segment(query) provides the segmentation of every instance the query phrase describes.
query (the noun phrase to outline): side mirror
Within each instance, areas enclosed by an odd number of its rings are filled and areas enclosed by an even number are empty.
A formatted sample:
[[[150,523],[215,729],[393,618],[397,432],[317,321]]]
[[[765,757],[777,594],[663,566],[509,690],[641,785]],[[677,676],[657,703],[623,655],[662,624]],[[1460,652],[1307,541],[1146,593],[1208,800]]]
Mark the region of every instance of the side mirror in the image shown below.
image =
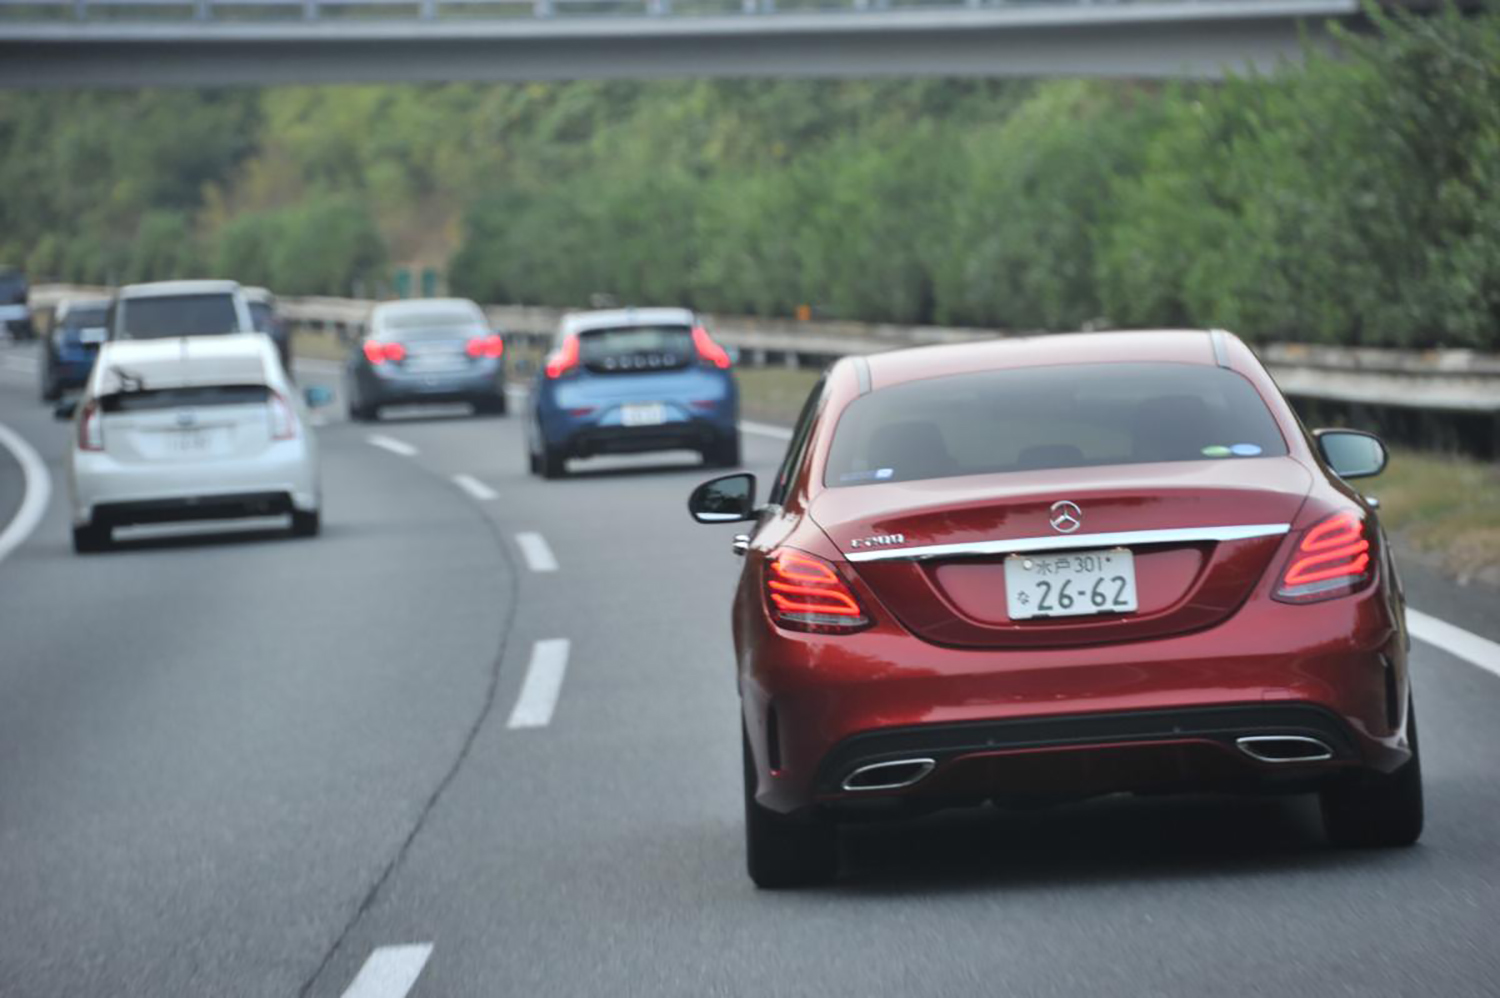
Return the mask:
[[[1324,460],[1340,478],[1349,479],[1378,475],[1385,467],[1388,461],[1388,454],[1382,442],[1372,434],[1360,431],[1337,429],[1314,430],[1314,437]]]
[[[334,400],[334,392],[325,385],[311,385],[304,389],[304,400],[309,408],[321,408],[332,404]]]
[[[756,518],[754,498],[756,487],[755,475],[748,473],[737,473],[713,479],[698,486],[687,501],[690,513],[698,523],[722,523],[748,521]]]
[[[86,327],[81,330],[79,336],[80,343],[84,345],[91,345],[96,346],[101,345],[107,340],[107,330],[101,326],[96,326],[92,327]]]
[[[54,418],[58,420],[71,420],[75,414],[78,406],[78,401],[76,397],[70,397],[62,399],[55,403],[53,411]]]

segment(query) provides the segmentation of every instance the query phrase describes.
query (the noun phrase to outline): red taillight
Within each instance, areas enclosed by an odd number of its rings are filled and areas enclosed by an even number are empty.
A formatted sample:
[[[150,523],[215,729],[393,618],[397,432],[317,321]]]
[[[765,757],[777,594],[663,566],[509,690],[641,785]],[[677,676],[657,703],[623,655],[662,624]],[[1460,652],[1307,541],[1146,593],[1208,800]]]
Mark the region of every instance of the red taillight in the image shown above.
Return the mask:
[[[550,379],[556,379],[577,367],[579,360],[579,342],[576,335],[569,335],[564,340],[560,348],[549,356],[546,362],[545,371],[546,377]]]
[[[476,337],[469,339],[466,345],[466,351],[468,355],[476,359],[481,357],[500,358],[504,351],[504,342],[502,337],[497,334],[484,337]]]
[[[782,548],[773,553],[767,562],[765,574],[766,595],[774,620],[782,626],[797,630],[838,633],[859,630],[870,623],[852,592],[831,563],[797,550]]]
[[[280,440],[294,439],[296,435],[297,423],[296,417],[288,401],[279,393],[272,391],[268,399],[268,411],[272,439]]]
[[[696,325],[692,330],[692,339],[699,356],[704,362],[709,363],[720,369],[728,369],[731,365],[730,357],[723,347],[713,341],[704,327]]]
[[[363,352],[371,364],[379,365],[387,361],[400,362],[406,358],[406,350],[402,344],[393,342],[383,342],[372,340],[366,340],[363,345]]]
[[[89,451],[103,451],[104,445],[102,423],[100,411],[97,401],[91,400],[83,406],[79,419],[77,445],[80,450]]]
[[[1344,511],[1315,524],[1304,533],[1283,575],[1274,596],[1279,600],[1296,603],[1314,602],[1349,594],[1364,586],[1374,575],[1365,522],[1357,512]]]

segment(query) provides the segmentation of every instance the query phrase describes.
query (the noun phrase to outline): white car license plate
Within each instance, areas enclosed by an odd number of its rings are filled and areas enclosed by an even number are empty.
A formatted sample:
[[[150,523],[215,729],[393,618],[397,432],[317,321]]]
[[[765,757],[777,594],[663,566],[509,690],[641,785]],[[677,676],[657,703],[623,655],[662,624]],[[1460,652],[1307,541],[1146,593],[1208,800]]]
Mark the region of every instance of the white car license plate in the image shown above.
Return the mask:
[[[1008,615],[1014,620],[1048,617],[1096,615],[1131,612],[1138,609],[1133,554],[1124,548],[1106,550],[1010,555],[1004,563]]]
[[[660,403],[626,403],[621,405],[621,425],[626,426],[649,426],[658,425],[666,421],[665,407]]]

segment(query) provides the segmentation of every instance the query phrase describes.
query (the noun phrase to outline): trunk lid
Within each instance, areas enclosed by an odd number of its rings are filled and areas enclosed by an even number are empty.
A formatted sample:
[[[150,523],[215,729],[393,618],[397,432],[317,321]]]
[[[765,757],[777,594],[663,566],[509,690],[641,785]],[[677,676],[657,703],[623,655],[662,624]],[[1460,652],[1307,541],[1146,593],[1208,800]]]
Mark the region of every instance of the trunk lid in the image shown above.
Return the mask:
[[[813,502],[810,513],[889,612],[920,637],[943,645],[995,648],[1083,645],[1164,636],[1210,626],[1234,612],[1263,576],[1311,486],[1311,473],[1289,456],[1107,466],[863,485],[824,490]],[[1031,555],[1125,549],[1132,554],[1138,604],[1134,612],[1012,620],[1007,608],[1005,561],[1017,547]],[[1053,529],[1053,504],[1066,500],[1077,505],[1079,525],[1068,533]],[[916,558],[902,552],[933,547]]]

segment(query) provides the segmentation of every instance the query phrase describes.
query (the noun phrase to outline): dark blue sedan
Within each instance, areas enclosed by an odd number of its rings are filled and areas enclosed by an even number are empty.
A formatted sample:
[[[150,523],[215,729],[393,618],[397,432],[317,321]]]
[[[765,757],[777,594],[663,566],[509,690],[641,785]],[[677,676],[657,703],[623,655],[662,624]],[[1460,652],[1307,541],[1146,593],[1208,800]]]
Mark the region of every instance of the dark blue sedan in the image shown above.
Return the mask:
[[[738,393],[728,352],[713,340],[691,311],[673,308],[642,308],[573,313],[564,318],[554,339],[553,349],[538,374],[528,404],[527,446],[531,472],[550,478],[563,476],[569,458],[679,449],[696,450],[710,466],[733,466],[739,464]]]
[[[106,334],[106,315],[109,304],[108,299],[68,299],[59,304],[55,313],[52,334],[47,340],[41,363],[41,399],[46,402],[56,402],[65,392],[81,390],[86,383],[99,347]]]

